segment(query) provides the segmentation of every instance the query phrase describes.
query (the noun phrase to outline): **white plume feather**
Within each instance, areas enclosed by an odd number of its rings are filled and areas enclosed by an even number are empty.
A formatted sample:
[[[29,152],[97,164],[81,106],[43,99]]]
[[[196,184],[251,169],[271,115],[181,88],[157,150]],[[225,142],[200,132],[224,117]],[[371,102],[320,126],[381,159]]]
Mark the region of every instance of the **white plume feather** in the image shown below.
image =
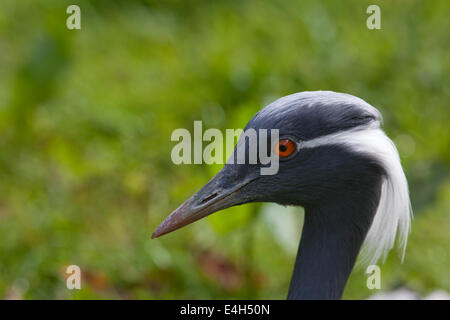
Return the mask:
[[[376,121],[367,126],[358,127],[353,129],[339,132],[303,142],[302,147],[314,147],[332,144],[344,145],[355,152],[369,155],[378,161],[383,167],[386,172],[386,176],[382,186],[381,194],[377,211],[364,243],[361,256],[363,262],[371,264],[376,263],[381,258],[385,260],[389,251],[394,247],[396,238],[398,238],[399,247],[403,249],[402,258],[403,259],[406,247],[410,226],[410,221],[412,217],[412,210],[409,197],[408,183],[402,168],[398,152],[394,144],[385,134],[380,128],[380,123]]]

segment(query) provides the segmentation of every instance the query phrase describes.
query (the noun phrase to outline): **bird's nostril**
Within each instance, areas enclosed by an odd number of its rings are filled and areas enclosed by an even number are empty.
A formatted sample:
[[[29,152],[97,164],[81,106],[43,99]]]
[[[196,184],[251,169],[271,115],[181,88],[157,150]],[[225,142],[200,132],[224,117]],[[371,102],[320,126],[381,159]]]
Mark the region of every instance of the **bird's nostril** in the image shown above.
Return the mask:
[[[203,204],[213,199],[217,196],[217,193],[213,193],[213,194],[207,197],[200,202],[200,204]]]

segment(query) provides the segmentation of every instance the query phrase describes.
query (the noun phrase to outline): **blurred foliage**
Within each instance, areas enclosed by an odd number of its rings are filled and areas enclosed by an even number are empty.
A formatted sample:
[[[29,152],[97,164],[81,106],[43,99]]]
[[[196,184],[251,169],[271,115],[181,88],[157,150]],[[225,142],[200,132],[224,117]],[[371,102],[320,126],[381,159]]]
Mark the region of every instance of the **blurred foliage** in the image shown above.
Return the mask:
[[[194,120],[202,120],[207,127],[242,128],[256,111],[276,98],[299,91],[326,89],[357,95],[383,111],[386,132],[396,141],[409,180],[415,217],[404,264],[393,251],[382,269],[383,290],[405,285],[424,294],[439,287],[450,292],[450,85],[450,1],[436,1],[140,1],[1,0],[0,11],[0,298],[266,298],[283,299],[286,295],[301,228],[302,209],[257,204],[231,208],[160,239],[150,241],[150,235],[160,221],[218,171],[220,166],[175,166],[170,160],[172,130],[179,128],[192,129]],[[351,277],[344,298],[364,298],[371,295],[363,269],[356,269]],[[65,286],[65,268],[73,263],[82,267],[82,290],[68,291]],[[66,6],[75,3],[81,7],[81,30],[66,29]],[[382,30],[368,30],[366,9],[372,2],[381,6]]]

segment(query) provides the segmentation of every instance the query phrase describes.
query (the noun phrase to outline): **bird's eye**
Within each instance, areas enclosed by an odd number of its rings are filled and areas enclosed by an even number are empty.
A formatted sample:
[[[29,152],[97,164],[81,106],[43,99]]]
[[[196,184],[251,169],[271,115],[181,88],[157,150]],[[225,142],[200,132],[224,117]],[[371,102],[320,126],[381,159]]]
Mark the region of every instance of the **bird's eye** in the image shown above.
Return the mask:
[[[275,148],[275,150],[278,154],[280,158],[284,158],[288,157],[293,154],[296,149],[296,143],[289,139],[280,139]]]

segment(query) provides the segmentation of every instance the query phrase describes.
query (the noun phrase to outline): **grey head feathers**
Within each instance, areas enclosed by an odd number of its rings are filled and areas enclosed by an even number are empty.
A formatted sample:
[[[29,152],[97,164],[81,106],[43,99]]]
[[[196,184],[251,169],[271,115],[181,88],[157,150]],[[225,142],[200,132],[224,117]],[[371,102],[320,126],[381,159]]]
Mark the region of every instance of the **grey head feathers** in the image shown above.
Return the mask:
[[[302,140],[301,148],[308,149],[326,146],[340,146],[353,153],[367,156],[376,161],[382,166],[385,174],[377,211],[363,246],[361,261],[372,264],[376,263],[380,258],[385,259],[388,253],[394,246],[396,238],[404,256],[412,215],[412,211],[409,196],[408,184],[401,165],[400,157],[394,144],[386,135],[381,128],[382,124],[382,116],[378,110],[363,100],[352,95],[327,91],[312,91],[292,94],[279,99],[259,111],[246,127],[263,128],[278,128],[281,135],[285,134],[294,135]]]

